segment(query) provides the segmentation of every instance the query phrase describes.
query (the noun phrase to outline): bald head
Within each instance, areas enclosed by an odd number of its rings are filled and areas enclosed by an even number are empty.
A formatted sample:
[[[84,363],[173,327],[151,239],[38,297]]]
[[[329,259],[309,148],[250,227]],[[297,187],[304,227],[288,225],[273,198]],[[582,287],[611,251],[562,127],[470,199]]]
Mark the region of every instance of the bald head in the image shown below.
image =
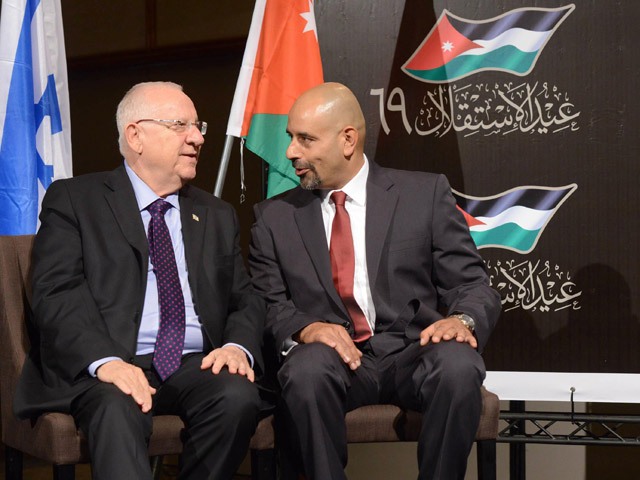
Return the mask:
[[[346,86],[336,83],[326,83],[307,90],[295,101],[288,115],[287,131],[291,139],[286,155],[291,160],[302,187],[308,189],[340,189],[350,181],[361,169],[364,164],[365,121],[361,108],[354,94]]]
[[[354,128],[358,133],[358,149],[361,154],[364,149],[364,143],[366,131],[364,116],[358,101],[352,91],[343,84],[332,82],[328,82],[309,89],[299,96],[291,108],[291,112],[305,112],[309,115],[314,115],[317,122],[324,122],[339,129],[350,127]]]

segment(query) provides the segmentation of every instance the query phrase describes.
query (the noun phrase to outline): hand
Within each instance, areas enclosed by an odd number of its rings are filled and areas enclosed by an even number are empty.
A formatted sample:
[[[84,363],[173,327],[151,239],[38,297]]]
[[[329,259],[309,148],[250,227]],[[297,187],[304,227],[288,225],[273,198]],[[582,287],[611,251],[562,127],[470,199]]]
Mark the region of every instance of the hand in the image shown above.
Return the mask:
[[[467,327],[465,327],[459,319],[455,317],[447,317],[432,324],[421,332],[420,337],[420,345],[425,347],[430,341],[433,343],[438,343],[441,341],[449,341],[454,339],[461,343],[467,343],[476,350],[478,348],[477,340]]]
[[[230,373],[246,376],[249,381],[254,382],[255,376],[254,372],[249,363],[246,353],[241,349],[232,345],[228,345],[221,348],[215,349],[202,359],[201,370],[211,369],[213,374],[218,374],[225,365]]]
[[[117,387],[124,393],[131,396],[141,408],[143,413],[149,412],[152,406],[152,400],[151,396],[156,393],[155,389],[149,385],[148,381],[143,372],[140,368],[120,360],[113,360],[102,365],[97,369],[96,376],[100,381],[113,384]]]
[[[296,340],[300,343],[309,343],[318,342],[323,343],[336,350],[342,359],[352,370],[356,370],[361,364],[360,360],[362,353],[355,345],[347,330],[343,326],[335,324],[322,322],[315,322],[304,327],[298,334]]]

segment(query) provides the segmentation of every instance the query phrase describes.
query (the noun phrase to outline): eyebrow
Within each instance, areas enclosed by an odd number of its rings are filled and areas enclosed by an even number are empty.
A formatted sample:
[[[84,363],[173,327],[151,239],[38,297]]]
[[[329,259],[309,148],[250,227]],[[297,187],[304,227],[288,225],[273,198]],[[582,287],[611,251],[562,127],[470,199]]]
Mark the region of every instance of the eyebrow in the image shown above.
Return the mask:
[[[304,131],[294,133],[287,129],[286,132],[290,137],[297,136],[295,137],[300,137],[315,138],[315,136],[308,132]]]

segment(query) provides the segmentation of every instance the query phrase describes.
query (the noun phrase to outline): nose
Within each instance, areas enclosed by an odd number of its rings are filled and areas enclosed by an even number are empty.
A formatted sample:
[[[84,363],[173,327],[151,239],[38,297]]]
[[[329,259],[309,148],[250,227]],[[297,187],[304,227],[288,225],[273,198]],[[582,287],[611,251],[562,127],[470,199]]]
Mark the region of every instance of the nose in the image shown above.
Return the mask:
[[[188,134],[186,138],[187,143],[191,144],[197,147],[201,146],[205,141],[204,137],[197,126],[192,124],[188,130]]]
[[[286,151],[286,157],[290,160],[294,160],[298,158],[299,158],[299,153],[294,143],[296,139],[292,139],[289,144]]]

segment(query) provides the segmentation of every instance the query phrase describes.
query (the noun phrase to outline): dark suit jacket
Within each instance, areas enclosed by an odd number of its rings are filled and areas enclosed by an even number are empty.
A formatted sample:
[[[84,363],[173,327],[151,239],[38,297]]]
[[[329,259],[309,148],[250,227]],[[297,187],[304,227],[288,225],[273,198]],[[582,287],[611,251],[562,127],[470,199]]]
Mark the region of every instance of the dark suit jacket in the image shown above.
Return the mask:
[[[383,168],[371,162],[367,184],[366,231],[366,253],[369,281],[376,312],[376,332],[403,332],[405,340],[417,340],[421,330],[449,313],[461,311],[475,318],[479,352],[483,349],[498,317],[501,306],[499,295],[490,287],[484,264],[476,249],[462,215],[457,209],[446,178],[440,175]],[[300,187],[256,205],[249,262],[255,289],[268,301],[266,330],[278,350],[286,339],[310,323],[318,321],[342,324],[350,328],[348,314],[333,285],[328,249],[321,211],[321,195],[316,191],[306,191]]]
[[[31,326],[32,348],[20,379],[14,404],[16,413],[21,417],[33,416],[43,411],[68,411],[71,400],[98,381],[87,374],[87,366],[99,358],[117,356],[130,362],[134,359],[147,281],[148,259],[148,242],[133,190],[125,169],[123,165],[114,171],[87,175],[55,182],[48,189],[42,204],[41,223],[33,248],[33,322]],[[233,207],[209,194],[192,186],[185,186],[179,193],[183,237],[190,284],[196,310],[203,327],[206,352],[232,341],[247,348],[255,359],[256,374],[262,370],[261,346],[264,316],[264,302],[252,290],[239,247],[238,221]]]

